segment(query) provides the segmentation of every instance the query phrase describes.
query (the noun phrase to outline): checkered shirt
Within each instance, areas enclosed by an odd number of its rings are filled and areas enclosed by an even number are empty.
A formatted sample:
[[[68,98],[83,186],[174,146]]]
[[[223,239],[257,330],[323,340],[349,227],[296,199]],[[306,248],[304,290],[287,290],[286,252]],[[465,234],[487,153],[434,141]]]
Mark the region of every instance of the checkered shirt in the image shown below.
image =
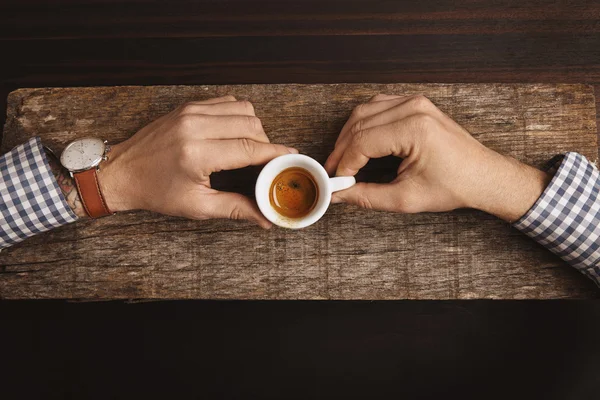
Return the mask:
[[[8,153],[0,157],[0,249],[8,247],[38,233],[46,231],[77,220],[76,216],[67,203],[50,168],[40,139],[36,137],[23,144],[16,147]]]
[[[549,185],[529,211],[514,224],[516,228],[560,257],[592,280],[600,287],[600,174],[597,168],[583,156],[577,153],[571,152],[564,155],[561,160],[557,162],[558,168]]]

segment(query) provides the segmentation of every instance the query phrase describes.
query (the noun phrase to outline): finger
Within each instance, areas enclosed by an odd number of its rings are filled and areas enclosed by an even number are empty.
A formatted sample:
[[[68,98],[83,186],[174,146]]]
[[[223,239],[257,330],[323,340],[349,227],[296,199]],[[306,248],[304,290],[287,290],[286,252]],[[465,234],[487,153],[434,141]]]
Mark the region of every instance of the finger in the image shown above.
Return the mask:
[[[422,109],[435,108],[431,102],[423,96],[419,95],[403,96],[405,97],[382,95],[388,97],[394,97],[389,99],[361,105],[354,110],[352,115],[343,128],[336,142],[335,148],[328,158],[325,164],[325,168],[330,175],[336,170],[342,155],[345,151],[354,134],[358,131],[364,129],[362,125],[365,120],[392,109],[397,111],[400,110],[397,119],[413,114]],[[378,124],[390,123],[393,119],[393,113],[389,113],[383,118],[379,118],[371,121],[368,126],[371,127],[377,125],[378,121],[387,121]],[[405,110],[404,106],[408,107]]]
[[[361,104],[354,109],[350,117],[342,129],[342,133],[350,128],[358,121],[384,111],[411,100],[414,96],[394,96],[382,95],[384,100],[373,101],[363,104]],[[339,142],[342,136],[341,134],[337,141]]]
[[[225,102],[229,102],[236,101],[235,97],[231,95],[225,95],[227,96],[223,96],[204,100],[192,101],[185,104],[201,104],[199,105],[208,104],[216,104]]]
[[[382,100],[359,105],[353,110],[352,114],[340,132],[333,151],[328,158],[324,166],[326,170],[329,174],[334,174],[340,159],[348,144],[351,138],[352,134],[351,128],[355,126],[358,121],[372,116],[392,108],[409,100],[413,96],[403,96],[377,95],[371,99],[382,98]]]
[[[203,214],[211,218],[223,218],[237,220],[246,220],[251,221],[268,230],[272,225],[262,214],[259,210],[255,202],[240,194],[236,193],[214,191],[214,192],[202,197],[203,201],[202,208]]]
[[[223,116],[188,114],[179,116],[178,129],[189,133],[195,137],[206,139],[232,139],[245,138],[264,143],[270,143],[262,126],[260,119],[254,116],[241,116],[237,115],[231,116]]]
[[[180,115],[190,114],[220,115],[238,115],[255,116],[254,106],[248,101],[228,101],[212,104],[206,104],[188,103],[181,107]]]
[[[366,209],[371,209],[385,211],[401,211],[403,208],[403,203],[401,198],[402,194],[398,192],[399,186],[394,184],[358,183],[348,189],[333,193],[332,198],[332,203],[344,203],[353,204]]]
[[[388,100],[405,97],[407,96],[392,95],[384,94],[380,93],[370,98],[369,102],[375,102]]]
[[[226,102],[232,102],[236,101],[235,97],[230,95],[221,97],[215,98],[199,101],[195,101],[189,102],[179,106],[177,108],[153,121],[145,127],[143,129],[147,131],[152,131],[155,127],[159,126],[166,121],[176,119],[180,114],[181,109],[189,105],[205,105],[216,104]]]
[[[353,127],[360,121],[380,113],[397,107],[403,104],[411,104],[417,102],[420,106],[430,101],[421,95],[401,96],[391,96],[385,95],[387,99],[382,100],[359,105],[353,111],[352,115],[344,126],[340,135],[336,143],[336,147],[343,140],[345,132],[351,132]]]
[[[185,103],[181,105],[169,113],[165,115],[154,121],[150,124],[152,127],[157,126],[163,122],[167,119],[173,119],[177,118],[181,115],[181,111],[188,107],[202,105],[209,105],[222,103],[227,102],[236,102],[236,97],[229,95],[225,96],[198,101],[193,101]]]
[[[277,144],[264,143],[243,138],[244,139],[213,140],[206,142],[209,147],[209,154],[213,155],[211,172],[217,172],[223,170],[229,170],[243,168],[252,165],[262,165],[281,155],[292,154],[297,154],[298,150]]]
[[[370,158],[379,158],[391,155],[403,157],[409,154],[410,149],[414,144],[415,135],[414,131],[418,128],[419,124],[420,115],[415,115],[393,123],[368,129],[355,136],[344,152],[337,167],[336,175],[341,176],[350,176],[354,175],[368,162]]]
[[[364,130],[381,125],[386,125],[418,113],[432,112],[435,107],[429,100],[424,97],[411,97],[381,112],[373,114],[357,122],[354,126],[354,133],[360,130]]]

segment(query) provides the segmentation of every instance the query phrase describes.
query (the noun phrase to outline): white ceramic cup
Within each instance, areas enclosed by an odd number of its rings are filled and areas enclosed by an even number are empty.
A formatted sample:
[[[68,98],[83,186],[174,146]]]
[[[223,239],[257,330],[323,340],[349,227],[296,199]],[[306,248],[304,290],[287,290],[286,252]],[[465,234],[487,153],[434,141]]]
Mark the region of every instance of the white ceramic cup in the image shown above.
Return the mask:
[[[356,182],[354,176],[344,177],[338,177],[330,178],[324,168],[315,160],[305,155],[297,154],[289,154],[275,158],[265,165],[258,177],[256,184],[255,191],[256,200],[259,208],[262,213],[268,220],[277,225],[285,228],[298,229],[306,227],[318,221],[325,213],[331,201],[331,196],[333,192],[343,190],[353,186]],[[289,218],[278,213],[270,204],[269,194],[273,181],[282,171],[293,167],[297,167],[302,168],[309,172],[313,177],[318,188],[318,198],[314,207],[306,216],[298,218]]]

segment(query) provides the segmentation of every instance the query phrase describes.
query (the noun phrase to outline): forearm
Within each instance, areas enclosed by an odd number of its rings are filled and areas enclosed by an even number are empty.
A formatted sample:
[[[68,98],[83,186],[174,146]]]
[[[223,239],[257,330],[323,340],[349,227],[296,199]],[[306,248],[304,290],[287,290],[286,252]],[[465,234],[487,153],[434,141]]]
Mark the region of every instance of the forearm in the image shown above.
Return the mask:
[[[511,159],[507,161],[503,171],[495,173],[488,194],[481,209],[513,223],[514,227],[554,253],[600,285],[600,174],[595,166],[579,153],[567,153],[565,157],[558,163],[556,173],[549,174],[523,164]],[[500,176],[505,179],[504,183],[493,180]]]
[[[510,157],[502,155],[488,149],[486,153],[487,160],[479,169],[479,175],[476,179],[481,183],[477,186],[480,193],[473,195],[471,207],[484,211],[508,222],[513,223],[523,216],[534,204],[542,194],[551,180],[551,175],[543,171],[520,162]]]

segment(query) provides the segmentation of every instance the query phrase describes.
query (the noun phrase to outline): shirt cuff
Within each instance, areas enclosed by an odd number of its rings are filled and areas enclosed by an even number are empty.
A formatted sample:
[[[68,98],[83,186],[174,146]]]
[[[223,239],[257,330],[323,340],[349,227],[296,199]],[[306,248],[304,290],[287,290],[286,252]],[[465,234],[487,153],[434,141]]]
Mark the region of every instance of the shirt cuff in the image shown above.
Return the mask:
[[[36,137],[23,144],[16,147],[8,153],[0,157],[0,222],[0,249],[8,247],[36,234],[76,221],[77,217],[68,204],[52,172],[40,139]]]
[[[600,175],[598,169],[581,154],[569,152],[557,162],[558,168],[552,180],[541,196],[526,214],[514,223],[514,227],[557,255],[581,272],[593,280],[600,286]]]

